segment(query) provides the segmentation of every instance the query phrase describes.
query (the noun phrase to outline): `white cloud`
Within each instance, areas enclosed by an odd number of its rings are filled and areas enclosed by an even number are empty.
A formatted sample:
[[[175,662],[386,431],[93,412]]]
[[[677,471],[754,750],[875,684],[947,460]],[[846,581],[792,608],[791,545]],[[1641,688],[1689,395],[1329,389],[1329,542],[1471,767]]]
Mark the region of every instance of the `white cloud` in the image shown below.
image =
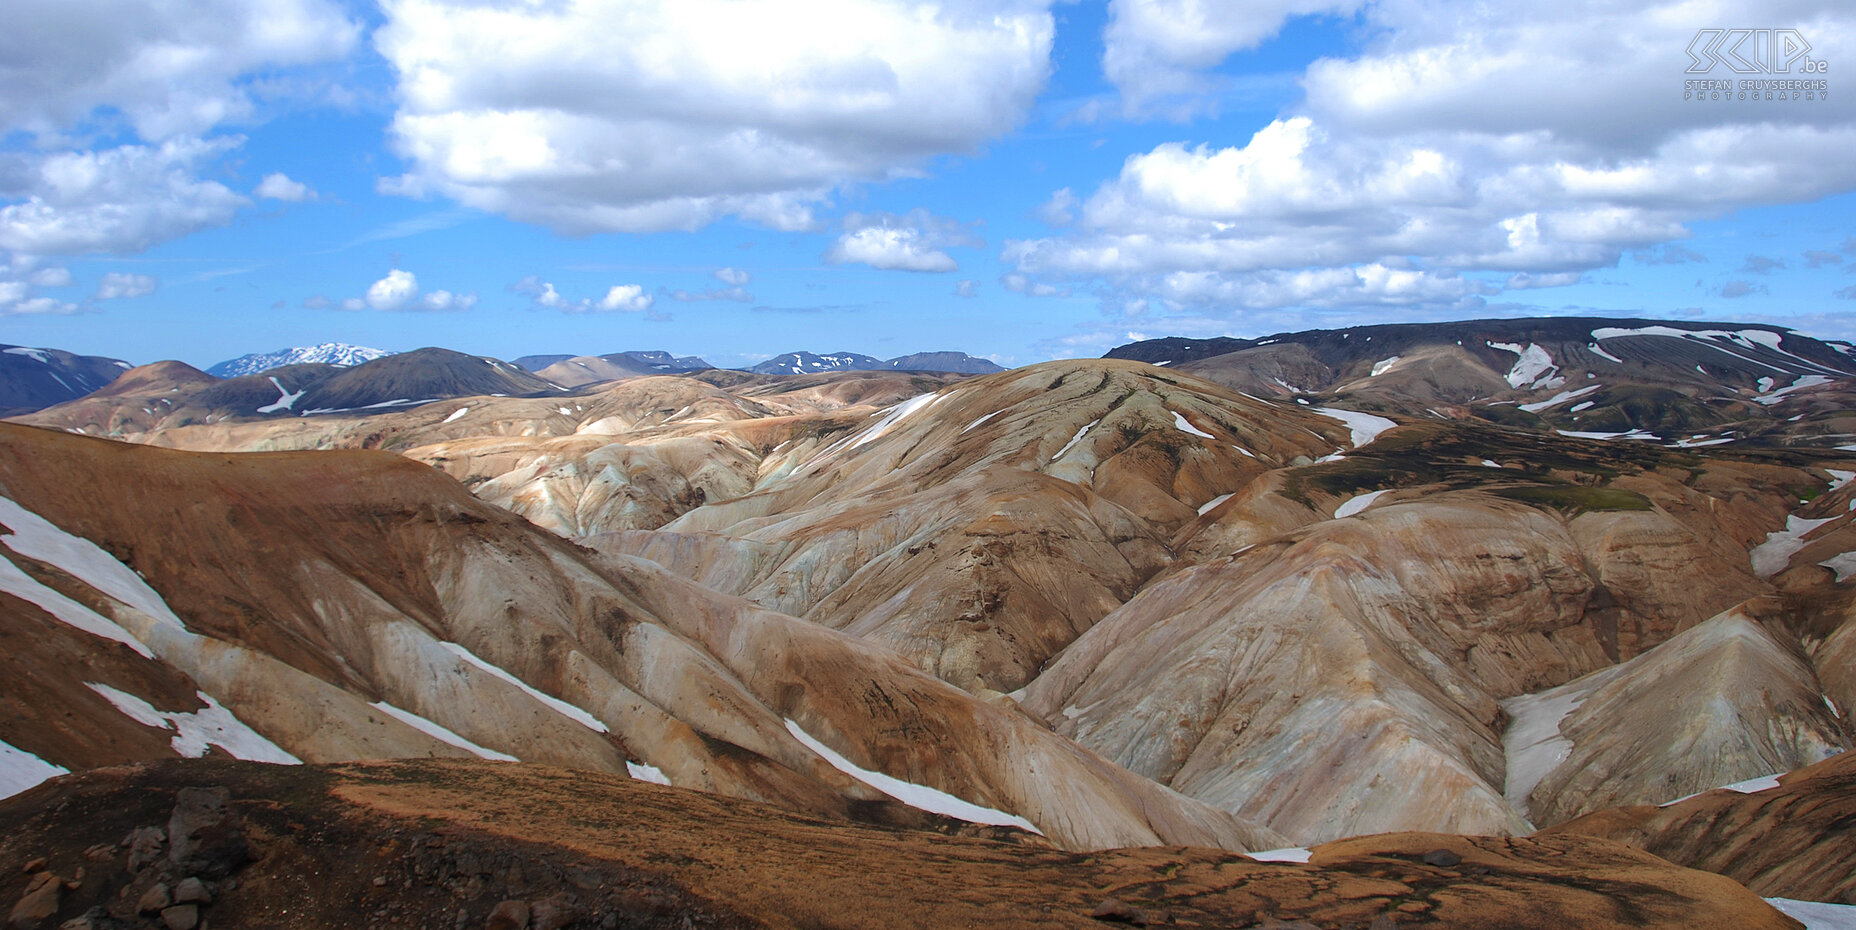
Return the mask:
[[[361,28],[329,0],[192,0],[180,3],[150,3],[145,0],[7,0],[5,28],[0,39],[0,131],[22,131],[40,136],[55,136],[94,117],[119,113],[144,140],[157,141],[198,135],[227,121],[249,117],[254,105],[241,79],[248,74],[344,58],[355,47]]]
[[[1013,272],[1000,276],[1000,283],[1008,291],[1032,297],[1068,297],[1071,292],[1069,288],[1036,281],[1021,273]]]
[[[93,299],[102,300],[140,297],[153,293],[157,285],[157,280],[152,276],[130,273],[110,272],[103,275]]]
[[[1120,171],[1080,201],[1065,188],[1042,211],[1062,231],[1005,247],[1016,273],[1052,282],[1096,279],[1121,296],[1193,302],[1202,294],[1226,293],[1230,314],[1292,296],[1304,307],[1468,307],[1500,290],[1564,286],[1631,253],[1640,262],[1706,261],[1678,244],[1695,222],[1762,205],[1807,202],[1856,189],[1856,104],[1845,98],[1701,105],[1681,101],[1687,47],[1699,22],[1764,22],[1774,11],[1745,0],[1723,0],[1704,15],[1676,2],[1652,6],[1609,0],[1576,5],[1500,2],[1466,5],[1433,0],[1380,0],[1363,8],[1372,27],[1363,52],[1310,65],[1303,103],[1236,146],[1168,143],[1128,156]],[[1285,16],[1320,4],[1202,11],[1187,0],[1117,1],[1117,23],[1137,23],[1150,59],[1180,64],[1194,80],[1238,41],[1272,33]],[[1856,42],[1856,23],[1830,0],[1796,0],[1782,16],[1820,50]],[[1192,17],[1259,15],[1255,28],[1194,39]],[[1177,6],[1186,11],[1174,26],[1134,16]],[[1588,85],[1604,91],[1569,94],[1567,88]]]
[[[731,301],[743,303],[752,303],[755,297],[741,286],[722,288],[709,288],[699,291],[678,289],[671,292],[670,297],[674,300],[682,302]]]
[[[644,293],[641,285],[614,285],[596,305],[598,309],[608,311],[643,312],[650,310],[656,300],[652,295]],[[741,277],[744,282],[747,276],[743,273]],[[723,271],[732,271],[732,269],[723,269]]]
[[[363,310],[367,305],[365,301],[360,298],[346,298],[340,302],[340,309],[351,312]]]
[[[412,167],[382,189],[406,194],[436,194],[570,234],[698,228],[726,214],[783,230],[813,228],[812,207],[842,183],[915,174],[933,155],[968,151],[1009,130],[1023,117],[1047,79],[1053,27],[1047,0],[1009,0],[996,4],[863,0],[794,4],[771,0],[568,0],[520,5],[485,4],[471,0],[387,0],[375,45],[397,71],[399,105],[389,131],[394,146]]]
[[[0,208],[0,249],[32,255],[136,252],[208,227],[225,225],[247,200],[218,182],[199,179],[198,168],[242,142],[236,138],[200,139],[183,136],[155,146],[127,145],[95,152],[66,152],[30,157],[15,156],[12,166],[0,164],[0,179],[17,178],[16,184],[0,186],[0,196],[18,200]]]
[[[950,272],[958,269],[956,261],[943,251],[926,246],[919,230],[904,228],[868,227],[842,235],[826,253],[825,259],[833,263],[860,263],[882,269],[921,272]]]
[[[316,193],[306,185],[292,179],[280,172],[275,172],[265,176],[253,192],[254,196],[263,199],[271,199],[288,202],[301,202],[315,199]]]
[[[432,291],[419,295],[411,304],[410,309],[426,312],[462,312],[473,308],[479,300],[475,294],[456,294],[441,289]]]
[[[389,312],[404,309],[419,293],[419,288],[414,274],[398,269],[393,269],[383,278],[373,283],[368,289],[364,298],[366,305],[376,310]]]
[[[825,253],[825,260],[836,264],[859,263],[882,269],[921,272],[950,272],[958,269],[958,263],[943,250],[950,246],[980,247],[985,243],[964,228],[957,220],[938,216],[919,208],[907,214],[851,212],[843,220],[846,231]]]
[[[723,267],[714,272],[714,277],[726,284],[737,287],[742,286],[750,282],[751,276],[748,272],[731,267]]]
[[[31,271],[26,278],[27,282],[37,287],[64,287],[73,284],[73,277],[68,268],[61,266],[51,266]]]
[[[957,281],[954,291],[954,295],[961,298],[974,298],[978,296],[978,282],[970,279]]]
[[[538,275],[528,275],[509,287],[511,291],[529,296],[535,305],[568,313],[605,312],[648,312],[655,303],[655,296],[645,292],[641,284],[612,285],[597,302],[590,298],[570,299],[559,293],[552,283],[541,281]],[[746,274],[725,268],[715,274],[721,279],[723,272],[731,272],[745,279]]]
[[[1276,35],[1290,16],[1320,13],[1349,13],[1361,5],[1359,0],[1252,0],[1242,3],[1207,0],[1109,0],[1109,22],[1104,31],[1103,71],[1122,93],[1124,111],[1133,115],[1164,101],[1175,116],[1185,116],[1202,107],[1204,101],[1192,99],[1211,93],[1215,86],[1205,73],[1236,51],[1251,48]]]
[[[48,297],[31,297],[9,304],[0,298],[0,316],[21,315],[70,315],[78,313],[84,309],[81,305]]]

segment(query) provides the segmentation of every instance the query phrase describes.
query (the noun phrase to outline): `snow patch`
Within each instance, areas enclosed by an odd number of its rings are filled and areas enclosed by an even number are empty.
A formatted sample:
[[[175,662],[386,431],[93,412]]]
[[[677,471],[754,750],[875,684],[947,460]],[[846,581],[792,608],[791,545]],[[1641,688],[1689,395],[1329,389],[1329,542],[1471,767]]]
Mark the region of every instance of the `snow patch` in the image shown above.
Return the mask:
[[[275,376],[271,376],[268,378],[280,393],[279,399],[273,403],[256,408],[258,413],[270,413],[292,409],[294,403],[304,396],[306,389],[293,392],[289,391]]]
[[[1524,347],[1516,344],[1491,342],[1486,343],[1489,347],[1513,353],[1519,357],[1505,378],[1512,387],[1517,389],[1529,383],[1547,379],[1557,367],[1549,353],[1538,345],[1530,343]]]
[[[1185,416],[1176,411],[1170,411],[1173,415],[1175,428],[1186,433],[1210,439],[1216,439],[1213,435],[1197,428],[1190,423]]]
[[[131,633],[119,625],[31,577],[9,560],[0,559],[0,591],[34,604],[55,618],[86,633],[123,643],[145,658],[154,658],[152,650]]]
[[[1365,510],[1381,496],[1387,493],[1392,489],[1382,489],[1353,496],[1338,507],[1334,513],[1334,519],[1340,519],[1350,517]]]
[[[469,413],[470,407],[466,406],[455,411],[441,421],[441,425],[453,422],[461,418]]]
[[[895,405],[883,413],[883,418],[875,424],[867,428],[849,443],[847,449],[855,449],[879,438],[897,423],[912,414],[936,402],[939,398],[935,393],[925,393],[911,398]]]
[[[975,823],[1017,827],[1042,835],[1038,828],[1022,817],[977,805],[940,790],[912,784],[881,773],[862,769],[810,735],[793,720],[785,719],[786,728],[794,737],[840,771],[893,798],[918,809]]]
[[[70,773],[68,769],[47,762],[34,755],[0,740],[0,800],[23,792],[53,777]]]
[[[1396,422],[1387,418],[1370,414],[1327,407],[1314,408],[1314,412],[1346,424],[1352,432],[1352,443],[1355,449],[1361,448],[1375,440],[1381,433],[1396,426]]]
[[[1233,494],[1225,494],[1216,497],[1208,501],[1197,509],[1197,513],[1202,515],[1214,509],[1235,495]]]
[[[1589,695],[1591,688],[1561,686],[1547,691],[1520,695],[1500,702],[1512,721],[1502,738],[1508,765],[1503,793],[1512,806],[1524,814],[1528,813],[1528,797],[1541,780],[1568,758],[1574,744],[1560,733],[1560,725],[1565,718],[1577,710]]]
[[[1840,584],[1856,573],[1856,552],[1845,552],[1816,564],[1831,569],[1835,575],[1835,581]]]
[[[626,761],[627,774],[633,779],[670,787],[671,783],[668,778],[660,769],[650,765]]]
[[[604,733],[609,729],[591,714],[574,705],[540,691],[501,668],[480,658],[461,645],[451,641],[440,641],[441,646],[476,667],[514,686],[563,715],[597,732]]]
[[[1051,458],[1052,463],[1061,458],[1083,438],[1101,420],[1097,419],[1090,422],[1078,430],[1076,434]]]
[[[1595,406],[1595,401],[1584,401],[1569,408],[1569,412],[1574,413],[1580,412]]]
[[[1787,567],[1792,557],[1806,546],[1804,536],[1835,518],[1807,519],[1792,515],[1787,518],[1786,528],[1768,534],[1767,539],[1750,551],[1752,566],[1757,576],[1763,579],[1776,575]]]
[[[1557,405],[1600,389],[1602,385],[1595,384],[1580,389],[1562,392],[1545,401],[1519,405],[1519,409],[1529,412],[1537,412]]]
[[[185,631],[185,625],[141,577],[90,540],[67,533],[8,498],[0,497],[0,522],[13,531],[12,535],[0,536],[0,541],[15,552],[61,569],[96,590],[157,620]]]
[[[45,350],[41,349],[24,347],[12,347],[4,350],[6,354],[19,355],[32,358],[43,364],[52,364]]]
[[[1308,849],[1300,847],[1292,847],[1245,853],[1249,858],[1262,862],[1295,863],[1308,863],[1312,855]]]
[[[1002,411],[993,411],[982,416],[970,423],[961,430],[962,434],[975,428],[981,425]]]
[[[1805,930],[1856,930],[1856,905],[1844,905],[1779,898],[1765,898],[1768,903],[1781,912],[1805,925]]]
[[[1498,463],[1492,460],[1486,459],[1482,459],[1480,463],[1483,467],[1496,468],[1501,468],[1502,466]]]
[[[371,706],[396,719],[444,743],[470,752],[481,758],[489,760],[515,762],[520,761],[517,757],[481,746],[429,719],[394,706],[384,701],[374,702]]]
[[[1790,386],[1776,390],[1768,389],[1763,393],[1754,397],[1754,401],[1763,405],[1771,406],[1784,400],[1786,395],[1799,390],[1831,383],[1835,379],[1821,375],[1804,375],[1795,380]]]
[[[1623,360],[1607,352],[1603,349],[1595,342],[1587,344],[1587,349],[1594,354],[1618,364],[1623,364]]]
[[[1625,432],[1603,432],[1556,430],[1558,434],[1573,438],[1596,439],[1615,439],[1660,440],[1661,437],[1642,429],[1638,428]]]
[[[171,712],[158,710],[140,698],[101,683],[85,682],[88,687],[111,702],[121,713],[146,726],[176,731],[170,742],[175,752],[184,758],[200,758],[205,756],[210,746],[217,746],[239,759],[280,764],[302,764],[302,760],[285,751],[246,725],[204,692],[196,691],[196,696],[208,706],[196,712]]]
[[[1381,375],[1397,364],[1401,360],[1401,356],[1395,355],[1375,363],[1370,370],[1369,377],[1376,377]]]

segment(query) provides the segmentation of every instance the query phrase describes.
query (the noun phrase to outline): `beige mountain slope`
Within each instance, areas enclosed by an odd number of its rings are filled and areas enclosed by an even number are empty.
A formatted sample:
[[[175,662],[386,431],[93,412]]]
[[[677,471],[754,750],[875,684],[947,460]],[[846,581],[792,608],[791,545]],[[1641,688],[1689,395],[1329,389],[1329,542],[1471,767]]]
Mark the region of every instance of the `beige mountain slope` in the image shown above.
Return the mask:
[[[906,822],[919,816],[842,770],[820,745],[860,766],[1024,817],[1057,843],[1076,849],[1172,842],[1256,849],[1282,839],[1113,766],[1014,712],[986,704],[910,668],[882,648],[682,582],[651,563],[614,557],[597,569],[573,545],[477,500],[426,466],[379,452],[332,452],[239,456],[170,452],[0,424],[0,471],[10,586],[0,600],[9,634],[33,639],[61,625],[84,624],[101,659],[86,663],[31,664],[0,658],[42,711],[0,721],[0,741],[65,768],[147,756],[152,740],[108,740],[76,754],[50,725],[93,680],[125,693],[123,713],[173,733],[173,751],[197,755],[213,742],[238,756],[284,752],[308,762],[468,752],[610,772],[648,764],[677,784],[818,813]],[[92,700],[83,713],[108,717]]]
[[[1823,699],[1824,690],[1796,644],[1762,626],[1751,614],[1760,604],[1733,608],[1638,657],[1543,692],[1514,698],[1504,704],[1513,720],[1508,733],[1508,794],[1540,823],[1551,824],[1607,807],[1663,802],[1725,784],[1800,768],[1851,748],[1849,736]],[[1644,706],[1659,709],[1655,715],[1642,713]]]
[[[924,669],[969,690],[1009,691],[1024,685],[1051,656],[1127,598],[1169,561],[1168,538],[1205,502],[1240,488],[1271,467],[1330,453],[1347,443],[1347,428],[1330,417],[1273,407],[1195,379],[1171,376],[1135,362],[1056,362],[976,379],[903,403],[812,455],[747,497],[699,507],[653,534],[618,534],[588,540],[598,548],[656,558],[678,571],[765,605],[890,646]],[[677,541],[676,535],[735,537],[740,545]],[[712,555],[748,561],[718,573]]]

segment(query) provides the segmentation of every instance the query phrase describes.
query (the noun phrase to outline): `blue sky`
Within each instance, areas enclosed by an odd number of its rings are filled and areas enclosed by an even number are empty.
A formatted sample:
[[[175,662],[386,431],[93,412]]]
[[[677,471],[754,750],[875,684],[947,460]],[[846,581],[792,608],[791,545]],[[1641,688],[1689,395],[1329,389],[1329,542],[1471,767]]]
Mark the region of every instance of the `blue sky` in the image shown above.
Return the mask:
[[[1111,0],[1107,3],[706,0],[390,0],[377,4],[306,0],[14,0],[0,65],[0,341],[146,361],[174,357],[202,367],[242,353],[336,340],[398,351],[431,344],[502,357],[662,348],[732,367],[794,349],[890,355],[955,348],[1011,365],[1099,353],[1136,337],[1238,335],[1393,321],[1575,313],[1774,322],[1826,337],[1856,337],[1856,111],[1832,74],[1856,64],[1856,14],[1841,3],[1449,3],[1426,0]],[[1811,45],[1788,74],[1685,74],[1698,29],[1789,28]],[[1832,93],[1793,100],[1683,101],[1685,79],[1821,79]]]

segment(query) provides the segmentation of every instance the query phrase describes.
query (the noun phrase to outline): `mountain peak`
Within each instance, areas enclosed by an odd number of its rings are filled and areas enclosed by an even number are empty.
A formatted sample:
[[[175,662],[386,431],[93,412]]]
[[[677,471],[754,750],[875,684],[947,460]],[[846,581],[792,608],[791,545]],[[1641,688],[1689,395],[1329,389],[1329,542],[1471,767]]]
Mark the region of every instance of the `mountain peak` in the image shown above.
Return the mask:
[[[336,342],[329,342],[306,347],[285,348],[271,352],[249,354],[218,363],[207,369],[208,373],[220,378],[230,378],[261,373],[273,369],[290,365],[310,363],[330,364],[340,367],[350,367],[394,354],[384,350]]]

